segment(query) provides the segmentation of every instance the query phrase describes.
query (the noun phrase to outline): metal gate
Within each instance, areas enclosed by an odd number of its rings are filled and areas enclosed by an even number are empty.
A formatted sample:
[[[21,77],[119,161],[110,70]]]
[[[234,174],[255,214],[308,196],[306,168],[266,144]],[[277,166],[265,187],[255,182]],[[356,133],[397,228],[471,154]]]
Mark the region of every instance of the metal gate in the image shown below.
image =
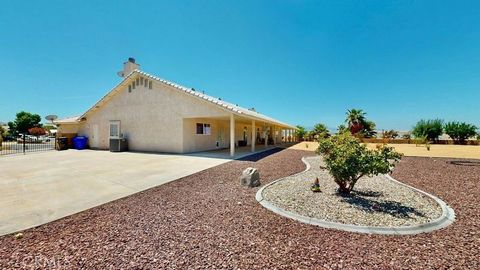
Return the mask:
[[[55,149],[56,141],[56,137],[52,137],[42,136],[38,137],[24,134],[15,140],[5,141],[0,141],[0,156],[6,155],[17,154],[25,154],[31,152],[46,151]]]

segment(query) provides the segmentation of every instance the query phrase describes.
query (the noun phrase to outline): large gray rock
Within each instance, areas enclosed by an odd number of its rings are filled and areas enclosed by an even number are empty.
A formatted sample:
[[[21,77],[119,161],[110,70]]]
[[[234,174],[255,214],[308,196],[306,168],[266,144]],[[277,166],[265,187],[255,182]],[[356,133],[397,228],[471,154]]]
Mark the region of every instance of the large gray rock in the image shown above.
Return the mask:
[[[241,183],[242,185],[250,187],[256,187],[260,186],[260,176],[258,170],[255,168],[253,168],[249,167],[244,170],[241,177],[240,176]]]

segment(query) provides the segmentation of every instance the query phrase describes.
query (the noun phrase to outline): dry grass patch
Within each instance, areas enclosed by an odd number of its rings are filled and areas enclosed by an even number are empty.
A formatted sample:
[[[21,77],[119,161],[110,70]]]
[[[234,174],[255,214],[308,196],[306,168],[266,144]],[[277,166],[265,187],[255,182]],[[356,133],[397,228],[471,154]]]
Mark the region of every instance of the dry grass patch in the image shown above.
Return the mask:
[[[406,156],[429,157],[461,158],[474,159],[480,159],[480,146],[466,145],[434,145],[436,144],[430,146],[430,151],[424,146],[421,145],[417,146],[414,144],[388,144],[389,146],[394,147],[396,151],[402,153]],[[311,151],[315,151],[318,147],[318,142],[301,142],[290,147],[290,149]],[[372,149],[376,147],[377,144],[367,143],[367,146]]]

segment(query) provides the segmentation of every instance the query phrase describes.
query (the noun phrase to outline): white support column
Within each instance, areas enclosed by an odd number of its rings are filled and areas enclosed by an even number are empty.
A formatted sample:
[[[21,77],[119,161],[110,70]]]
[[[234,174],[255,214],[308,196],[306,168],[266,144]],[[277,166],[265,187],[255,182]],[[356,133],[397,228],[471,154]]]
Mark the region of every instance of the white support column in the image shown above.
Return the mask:
[[[235,155],[235,121],[233,113],[231,113],[230,116],[230,156],[234,157],[233,156]]]
[[[256,135],[256,133],[255,120],[252,120],[252,124],[250,125],[252,125],[251,138],[251,152],[255,152]]]
[[[264,126],[265,141],[265,144],[264,144],[266,148],[268,145],[268,126]]]
[[[274,145],[276,145],[276,140],[277,142],[276,134],[277,136],[275,126],[272,126],[272,136]]]

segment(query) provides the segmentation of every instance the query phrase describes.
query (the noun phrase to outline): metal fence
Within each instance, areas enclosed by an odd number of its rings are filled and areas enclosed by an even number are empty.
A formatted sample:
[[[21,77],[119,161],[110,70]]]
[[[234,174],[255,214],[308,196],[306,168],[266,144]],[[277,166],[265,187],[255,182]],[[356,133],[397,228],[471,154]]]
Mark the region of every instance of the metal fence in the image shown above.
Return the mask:
[[[19,154],[25,154],[31,152],[46,151],[55,149],[56,141],[56,137],[38,137],[26,135],[22,135],[24,136],[20,137],[15,141],[6,141],[0,142],[0,156],[6,155]]]

